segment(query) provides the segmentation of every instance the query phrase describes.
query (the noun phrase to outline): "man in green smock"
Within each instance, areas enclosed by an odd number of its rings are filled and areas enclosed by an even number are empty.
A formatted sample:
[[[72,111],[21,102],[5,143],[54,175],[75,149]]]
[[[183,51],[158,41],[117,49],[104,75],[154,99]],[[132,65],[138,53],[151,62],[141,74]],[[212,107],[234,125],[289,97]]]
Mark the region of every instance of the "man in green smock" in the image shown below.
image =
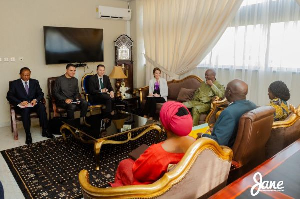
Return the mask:
[[[224,86],[219,83],[216,79],[216,73],[213,69],[209,69],[205,72],[205,76],[206,82],[201,83],[200,87],[197,89],[194,95],[192,100],[187,102],[184,102],[184,105],[188,108],[192,108],[193,126],[194,126],[198,125],[201,113],[205,113],[209,111],[211,107],[211,101],[213,97],[217,96],[221,98],[223,98],[225,91],[225,90]]]

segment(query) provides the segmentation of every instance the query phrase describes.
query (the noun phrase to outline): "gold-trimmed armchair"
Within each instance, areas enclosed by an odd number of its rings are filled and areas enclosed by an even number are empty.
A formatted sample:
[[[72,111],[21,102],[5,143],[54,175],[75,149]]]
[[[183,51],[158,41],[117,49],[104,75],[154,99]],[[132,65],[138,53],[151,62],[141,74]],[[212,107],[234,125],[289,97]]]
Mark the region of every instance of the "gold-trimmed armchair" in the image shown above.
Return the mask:
[[[281,121],[277,121],[273,122],[271,134],[269,139],[266,145],[266,157],[267,159],[271,157],[295,141],[300,138],[300,105],[296,108],[292,105],[290,105],[290,109],[291,113],[290,114],[285,120]]]
[[[101,113],[101,107],[105,106],[102,104],[97,103],[93,103],[90,101],[89,100],[89,93],[88,84],[89,78],[93,76],[95,74],[91,73],[88,73],[84,75],[81,79],[81,83],[82,93],[84,95],[86,102],[87,100],[88,106],[89,111],[90,109],[90,114],[92,114],[92,111],[95,109],[99,109]]]
[[[219,146],[214,140],[207,138],[202,138],[195,141],[190,147],[180,162],[176,166],[174,169],[166,173],[158,180],[152,184],[144,185],[134,185],[110,188],[99,188],[92,186],[89,182],[89,176],[88,171],[84,170],[80,171],[79,176],[79,180],[84,198],[162,198],[182,199],[186,198],[190,199],[195,198],[207,198],[225,186],[227,181],[228,175],[230,168],[232,156],[232,151],[230,148],[223,146]]]

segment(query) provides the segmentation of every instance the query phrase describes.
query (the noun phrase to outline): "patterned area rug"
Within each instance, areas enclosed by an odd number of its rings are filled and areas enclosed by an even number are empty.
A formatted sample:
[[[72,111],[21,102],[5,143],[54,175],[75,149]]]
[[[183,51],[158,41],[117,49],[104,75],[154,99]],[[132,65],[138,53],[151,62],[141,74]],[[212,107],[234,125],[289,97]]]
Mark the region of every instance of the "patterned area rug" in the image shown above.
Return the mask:
[[[91,184],[98,187],[107,187],[109,182],[114,181],[114,173],[120,161],[128,157],[128,153],[142,144],[152,145],[156,140],[157,131],[153,130],[135,141],[131,141],[125,144],[119,145],[103,145],[100,154],[100,170],[96,172],[93,150],[93,145],[86,145],[77,140],[70,135],[64,141],[62,137],[50,139],[44,141],[7,150],[1,152],[16,180],[26,199],[27,198],[69,198],[82,198],[78,177],[80,170],[85,169],[89,171]],[[119,136],[114,140],[125,140],[126,136]],[[145,129],[141,129],[137,132],[134,132],[132,136],[135,136]],[[158,141],[164,140],[166,136],[161,136]]]

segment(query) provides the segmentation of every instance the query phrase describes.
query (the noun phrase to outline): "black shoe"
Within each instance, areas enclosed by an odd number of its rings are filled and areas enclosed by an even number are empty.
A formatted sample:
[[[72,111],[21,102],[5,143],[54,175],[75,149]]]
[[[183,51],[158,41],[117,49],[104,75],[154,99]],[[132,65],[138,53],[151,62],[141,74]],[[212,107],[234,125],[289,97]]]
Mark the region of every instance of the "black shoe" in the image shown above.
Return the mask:
[[[55,136],[47,131],[43,131],[42,134],[43,137],[52,138],[50,139],[55,138]]]
[[[26,134],[26,139],[25,144],[32,144],[32,139],[31,134]]]

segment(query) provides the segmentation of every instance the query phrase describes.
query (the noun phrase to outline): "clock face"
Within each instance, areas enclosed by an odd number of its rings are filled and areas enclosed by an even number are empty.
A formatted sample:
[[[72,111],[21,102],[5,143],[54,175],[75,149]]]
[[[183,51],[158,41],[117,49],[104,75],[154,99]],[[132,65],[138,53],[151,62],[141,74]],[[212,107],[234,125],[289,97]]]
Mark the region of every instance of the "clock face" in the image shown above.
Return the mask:
[[[129,60],[130,58],[130,51],[128,47],[124,45],[122,45],[118,50],[118,60]]]

